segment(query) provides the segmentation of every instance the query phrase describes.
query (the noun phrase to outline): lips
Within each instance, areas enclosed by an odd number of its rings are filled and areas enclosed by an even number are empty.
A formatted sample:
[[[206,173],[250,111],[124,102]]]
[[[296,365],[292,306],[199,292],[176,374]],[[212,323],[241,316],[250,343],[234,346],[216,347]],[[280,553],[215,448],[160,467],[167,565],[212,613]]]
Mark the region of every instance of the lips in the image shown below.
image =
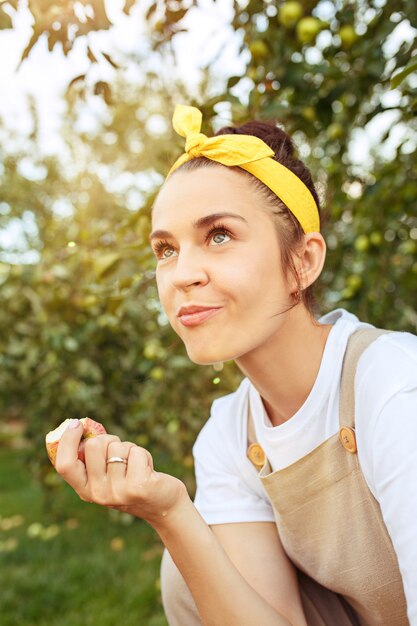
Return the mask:
[[[177,314],[178,317],[185,315],[191,315],[195,313],[198,313],[206,311],[220,308],[221,307],[210,306],[194,305],[190,305],[188,306],[181,306]]]
[[[205,307],[194,305],[196,306],[181,307],[178,314],[178,317],[181,323],[185,326],[195,326],[200,324],[217,314],[223,307]]]

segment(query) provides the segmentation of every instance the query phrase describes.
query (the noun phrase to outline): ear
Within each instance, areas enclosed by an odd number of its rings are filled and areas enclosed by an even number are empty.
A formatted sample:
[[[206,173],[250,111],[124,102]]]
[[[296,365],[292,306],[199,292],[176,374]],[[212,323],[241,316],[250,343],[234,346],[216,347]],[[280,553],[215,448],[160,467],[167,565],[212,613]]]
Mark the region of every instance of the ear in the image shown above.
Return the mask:
[[[304,241],[298,252],[295,262],[302,289],[304,290],[312,284],[313,284],[320,274],[324,265],[326,254],[326,244],[323,237],[320,233],[313,232],[304,235]]]

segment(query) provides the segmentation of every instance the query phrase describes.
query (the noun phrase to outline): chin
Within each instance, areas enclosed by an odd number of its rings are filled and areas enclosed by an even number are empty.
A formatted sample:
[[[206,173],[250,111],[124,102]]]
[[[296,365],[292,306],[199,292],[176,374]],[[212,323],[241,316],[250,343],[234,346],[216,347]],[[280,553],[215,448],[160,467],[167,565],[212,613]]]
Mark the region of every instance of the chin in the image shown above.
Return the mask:
[[[230,359],[225,353],[219,350],[202,351],[198,350],[188,350],[186,345],[188,358],[194,363],[198,365],[212,365],[216,363],[223,362]]]

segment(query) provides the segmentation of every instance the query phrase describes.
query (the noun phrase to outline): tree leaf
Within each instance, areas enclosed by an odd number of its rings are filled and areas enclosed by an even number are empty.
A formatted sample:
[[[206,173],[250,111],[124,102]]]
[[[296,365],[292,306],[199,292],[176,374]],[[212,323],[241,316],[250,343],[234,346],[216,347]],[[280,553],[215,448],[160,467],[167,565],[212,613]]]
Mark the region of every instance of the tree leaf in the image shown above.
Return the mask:
[[[34,31],[30,40],[28,44],[24,50],[21,57],[18,67],[19,68],[24,60],[28,57],[32,49],[37,42],[39,38],[39,33],[35,31]]]
[[[3,7],[0,7],[0,30],[2,30],[9,29],[13,27],[12,19],[10,15],[9,15],[5,12],[4,11]]]
[[[90,0],[91,3],[94,9],[94,14],[95,16],[94,21],[96,29],[101,30],[106,30],[110,28],[111,24],[109,20],[106,12],[104,0]]]
[[[111,252],[106,254],[101,255],[93,259],[93,268],[96,278],[98,279],[102,277],[112,269],[114,269],[115,264],[119,262],[121,258],[118,253]]]
[[[392,77],[390,83],[391,89],[394,89],[399,86],[404,79],[409,75],[415,71],[417,71],[417,60],[414,56],[402,71],[396,74]]]
[[[157,3],[152,3],[145,16],[145,20],[149,20],[155,12],[157,8]]]
[[[238,84],[242,77],[240,76],[233,76],[229,78],[227,82],[227,89],[231,89],[233,87],[237,84]]]
[[[119,65],[113,61],[111,57],[107,53],[103,52],[101,52],[102,55],[110,65],[116,69],[120,69],[120,65]]]
[[[108,104],[112,104],[112,95],[111,88],[107,82],[102,81],[98,81],[95,85],[94,88],[94,94],[97,95],[102,95],[104,99],[104,101]]]
[[[134,0],[125,0],[123,11],[125,14],[129,15],[132,8],[136,3],[136,1]]]
[[[70,82],[68,86],[68,90],[69,89],[78,82],[79,82],[85,79],[86,78],[86,74],[82,74],[73,78]]]
[[[187,14],[188,10],[189,9],[182,9],[176,10],[174,11],[167,8],[166,7],[165,13],[167,22],[170,23],[175,23],[179,21]]]
[[[87,56],[89,60],[93,63],[97,63],[97,58],[92,51],[89,45],[87,48]]]

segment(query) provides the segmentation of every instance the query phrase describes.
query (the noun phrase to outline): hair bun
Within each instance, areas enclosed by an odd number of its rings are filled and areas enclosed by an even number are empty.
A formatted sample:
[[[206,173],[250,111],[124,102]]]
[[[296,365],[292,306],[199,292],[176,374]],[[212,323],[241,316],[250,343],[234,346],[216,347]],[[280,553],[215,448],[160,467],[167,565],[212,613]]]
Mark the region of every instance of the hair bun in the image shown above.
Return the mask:
[[[237,127],[225,127],[217,131],[215,135],[230,134],[244,134],[257,136],[265,142],[274,152],[277,159],[281,161],[284,156],[284,160],[295,159],[295,148],[292,140],[290,136],[272,120],[266,121],[253,120],[245,123]]]

